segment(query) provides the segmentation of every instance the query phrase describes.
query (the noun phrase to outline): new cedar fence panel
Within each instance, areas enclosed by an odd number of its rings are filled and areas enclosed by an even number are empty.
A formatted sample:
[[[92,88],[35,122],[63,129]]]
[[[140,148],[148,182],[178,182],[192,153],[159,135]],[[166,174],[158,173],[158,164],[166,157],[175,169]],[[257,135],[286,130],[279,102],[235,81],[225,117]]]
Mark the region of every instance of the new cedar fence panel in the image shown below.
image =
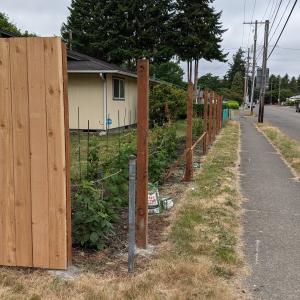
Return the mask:
[[[70,218],[69,168],[68,129],[67,111],[68,105],[64,102],[68,101],[64,81],[66,69],[64,65],[66,60],[60,38],[12,38],[10,39],[0,39],[0,189],[0,265],[33,267],[59,269],[65,269],[70,261],[71,254],[70,247],[71,243]]]

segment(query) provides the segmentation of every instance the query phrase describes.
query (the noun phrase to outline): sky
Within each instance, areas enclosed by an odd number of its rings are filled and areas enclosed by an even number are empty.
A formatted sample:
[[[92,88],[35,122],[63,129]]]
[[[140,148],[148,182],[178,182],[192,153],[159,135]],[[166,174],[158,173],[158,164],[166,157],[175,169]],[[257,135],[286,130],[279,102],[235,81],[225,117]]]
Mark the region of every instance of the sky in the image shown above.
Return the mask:
[[[225,52],[228,52],[228,60],[232,60],[232,55],[236,52],[239,47],[248,48],[252,48],[253,40],[253,26],[247,25],[242,25],[244,21],[264,20],[269,18],[271,23],[271,28],[270,37],[274,34],[270,42],[269,52],[271,50],[293,4],[294,0],[215,0],[213,5],[217,11],[222,11],[222,15],[221,20],[226,31],[223,36],[222,46]],[[69,12],[67,7],[71,4],[71,0],[53,0],[49,1],[33,0],[0,0],[0,11],[6,13],[13,22],[23,31],[27,30],[35,33],[41,36],[48,36],[59,35],[61,24],[66,21]],[[300,3],[298,3],[290,20],[274,52],[267,63],[271,73],[284,75],[286,72],[292,76],[298,76],[300,73],[300,41],[299,37],[300,21]],[[226,72],[228,68],[228,63],[221,63],[216,61],[208,62],[202,60],[199,67],[200,75],[208,73],[219,76],[223,76]],[[258,35],[258,55],[263,42],[263,25],[260,25]],[[281,6],[275,19],[276,10],[281,1]],[[283,18],[276,32],[275,30],[282,15]],[[261,64],[261,54],[260,59],[257,64]],[[185,69],[185,63],[181,66]],[[283,15],[286,8],[287,8],[285,15]]]

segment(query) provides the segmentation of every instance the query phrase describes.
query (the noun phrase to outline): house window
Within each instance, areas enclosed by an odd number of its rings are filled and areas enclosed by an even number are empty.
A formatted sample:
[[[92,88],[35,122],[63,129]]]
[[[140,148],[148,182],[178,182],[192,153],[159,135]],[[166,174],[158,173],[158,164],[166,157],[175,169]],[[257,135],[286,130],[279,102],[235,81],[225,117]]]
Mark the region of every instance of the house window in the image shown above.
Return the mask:
[[[114,78],[113,81],[113,96],[114,100],[125,100],[125,83],[124,79],[116,78]]]

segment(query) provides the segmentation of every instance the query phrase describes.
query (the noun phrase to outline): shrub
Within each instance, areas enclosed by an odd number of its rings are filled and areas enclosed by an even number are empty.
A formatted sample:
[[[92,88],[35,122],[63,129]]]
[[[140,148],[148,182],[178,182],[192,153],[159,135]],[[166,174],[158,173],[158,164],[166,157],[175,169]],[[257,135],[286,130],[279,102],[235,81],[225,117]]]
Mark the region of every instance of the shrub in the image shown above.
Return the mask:
[[[166,103],[169,110],[169,115],[172,120],[176,120],[180,118],[184,118],[186,115],[186,98],[187,94],[183,89],[170,85],[165,84],[161,84],[154,87],[150,92],[149,105],[150,125],[154,126],[155,124],[162,125],[168,121],[166,113]]]
[[[198,118],[194,118],[193,121],[193,139],[198,139],[201,135],[203,132],[203,123],[202,119]]]
[[[201,117],[202,117],[202,116],[204,112],[204,104],[194,104],[193,107],[194,116]]]
[[[91,181],[83,180],[77,187],[77,192],[73,198],[72,205],[72,212],[73,240],[74,244],[92,248],[102,249],[105,245],[106,237],[112,230],[112,222],[115,218],[110,202],[104,201],[102,196],[101,189]]]
[[[113,224],[118,218],[115,212],[127,205],[128,195],[128,162],[129,156],[136,153],[135,133],[131,133],[120,139],[120,148],[115,147],[111,151],[102,147],[100,141],[95,137],[90,139],[87,166],[87,173],[84,179],[78,182],[73,189],[72,201],[73,237],[74,244],[89,248],[101,249],[107,245],[107,241],[109,237],[113,232]],[[149,143],[149,180],[154,183],[162,183],[168,166],[176,156],[178,144],[178,138],[176,134],[176,127],[173,125],[165,125],[160,127],[156,125],[150,132]]]
[[[176,156],[177,147],[178,143],[178,138],[176,135],[176,128],[173,124],[172,126],[166,125],[161,127],[157,126],[151,131],[150,139],[149,156],[149,177],[151,182],[156,183],[162,183],[167,167]]]
[[[230,109],[239,109],[239,102],[231,100],[232,101],[227,101],[227,107]]]

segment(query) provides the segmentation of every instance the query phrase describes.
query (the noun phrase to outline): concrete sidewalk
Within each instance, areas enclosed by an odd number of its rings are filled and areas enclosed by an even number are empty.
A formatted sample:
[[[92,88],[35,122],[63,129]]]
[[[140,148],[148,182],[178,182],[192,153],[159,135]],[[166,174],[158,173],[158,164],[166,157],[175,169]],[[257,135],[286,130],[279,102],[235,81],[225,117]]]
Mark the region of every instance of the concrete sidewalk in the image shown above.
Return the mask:
[[[243,196],[248,199],[244,205],[245,212],[244,221],[244,235],[246,260],[253,271],[244,283],[255,299],[300,299],[300,183],[295,181],[291,172],[263,135],[258,132],[253,123],[251,118],[241,117],[241,133],[242,137],[241,152],[241,189]]]

